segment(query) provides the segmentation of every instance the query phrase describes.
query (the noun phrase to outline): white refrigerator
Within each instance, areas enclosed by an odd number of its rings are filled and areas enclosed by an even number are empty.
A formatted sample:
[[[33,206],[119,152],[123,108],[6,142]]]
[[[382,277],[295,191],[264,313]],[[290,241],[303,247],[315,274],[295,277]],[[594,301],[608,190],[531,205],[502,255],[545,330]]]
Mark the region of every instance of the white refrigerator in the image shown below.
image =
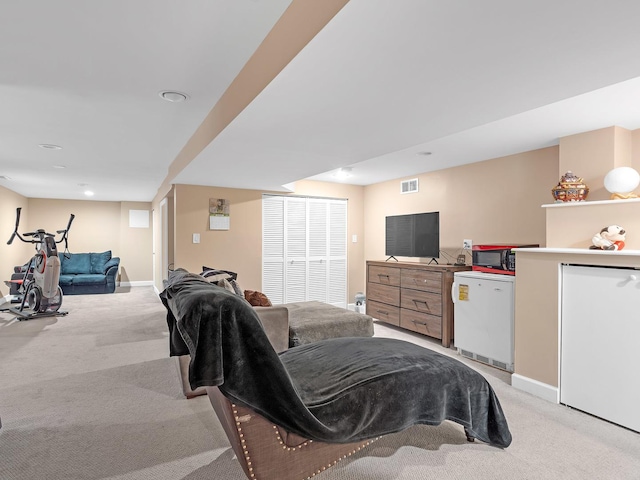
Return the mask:
[[[562,271],[560,402],[640,433],[640,395],[638,343],[640,336],[640,271],[636,269],[564,265]]]
[[[514,371],[514,304],[515,276],[471,271],[454,273],[454,282],[452,286],[452,297],[454,305],[454,344],[459,354],[510,372]]]

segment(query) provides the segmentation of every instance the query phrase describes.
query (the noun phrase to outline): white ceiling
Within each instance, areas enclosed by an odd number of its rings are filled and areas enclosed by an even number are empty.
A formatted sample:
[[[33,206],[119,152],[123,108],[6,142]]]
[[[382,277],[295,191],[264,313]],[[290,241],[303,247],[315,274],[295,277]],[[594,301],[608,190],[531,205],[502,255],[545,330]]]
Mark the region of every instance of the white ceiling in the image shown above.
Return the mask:
[[[521,3],[510,0],[351,0],[235,120],[171,181],[181,183],[281,191],[284,184],[306,178],[336,182],[335,169],[351,165],[353,176],[346,182],[363,185],[554,145],[563,136],[613,125],[640,129],[640,34],[637,27],[640,1],[542,0]],[[0,170],[0,184],[27,197],[84,199],[83,190],[95,190],[94,200],[150,201],[167,175],[171,163],[291,1],[286,0],[196,0],[36,1],[4,0],[0,17]],[[191,98],[182,104],[162,101],[157,92],[170,89],[187,93]],[[64,146],[58,151],[39,149],[41,142]]]

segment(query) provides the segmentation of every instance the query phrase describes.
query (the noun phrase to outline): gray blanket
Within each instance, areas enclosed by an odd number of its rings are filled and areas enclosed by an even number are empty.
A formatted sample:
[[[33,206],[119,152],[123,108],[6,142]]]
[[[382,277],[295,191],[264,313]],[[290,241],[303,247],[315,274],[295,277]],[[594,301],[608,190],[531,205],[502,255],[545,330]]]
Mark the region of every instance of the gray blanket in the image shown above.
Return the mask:
[[[447,419],[462,425],[469,434],[494,446],[507,447],[512,440],[508,425],[496,395],[483,376],[457,360],[404,341],[381,338],[341,338],[322,341],[293,348],[279,355],[273,350],[254,310],[244,299],[207,282],[197,275],[176,271],[160,296],[168,311],[167,320],[171,338],[170,355],[191,354],[189,377],[191,387],[218,386],[223,394],[232,401],[253,409],[276,424],[307,438],[330,443],[349,443],[399,431],[416,424],[436,425]]]

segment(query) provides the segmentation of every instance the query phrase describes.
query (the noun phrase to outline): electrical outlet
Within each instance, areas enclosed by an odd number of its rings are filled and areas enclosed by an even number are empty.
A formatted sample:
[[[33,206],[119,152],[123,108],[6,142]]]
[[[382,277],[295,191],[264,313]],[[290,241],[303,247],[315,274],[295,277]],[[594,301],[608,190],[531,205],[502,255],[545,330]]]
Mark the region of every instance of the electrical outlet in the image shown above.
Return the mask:
[[[466,250],[471,250],[472,248],[472,240],[470,239],[464,239],[463,242],[463,246],[462,248]]]

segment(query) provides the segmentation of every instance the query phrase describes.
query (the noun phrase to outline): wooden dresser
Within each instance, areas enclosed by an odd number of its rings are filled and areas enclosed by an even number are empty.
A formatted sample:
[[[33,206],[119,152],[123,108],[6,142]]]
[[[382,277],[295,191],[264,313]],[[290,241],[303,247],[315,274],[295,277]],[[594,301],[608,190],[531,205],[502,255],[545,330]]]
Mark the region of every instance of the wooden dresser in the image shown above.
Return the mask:
[[[367,272],[366,313],[374,318],[409,330],[440,339],[443,346],[449,347],[453,338],[453,305],[451,297],[451,288],[455,272],[472,270],[470,266],[459,266],[401,262],[367,261]]]

